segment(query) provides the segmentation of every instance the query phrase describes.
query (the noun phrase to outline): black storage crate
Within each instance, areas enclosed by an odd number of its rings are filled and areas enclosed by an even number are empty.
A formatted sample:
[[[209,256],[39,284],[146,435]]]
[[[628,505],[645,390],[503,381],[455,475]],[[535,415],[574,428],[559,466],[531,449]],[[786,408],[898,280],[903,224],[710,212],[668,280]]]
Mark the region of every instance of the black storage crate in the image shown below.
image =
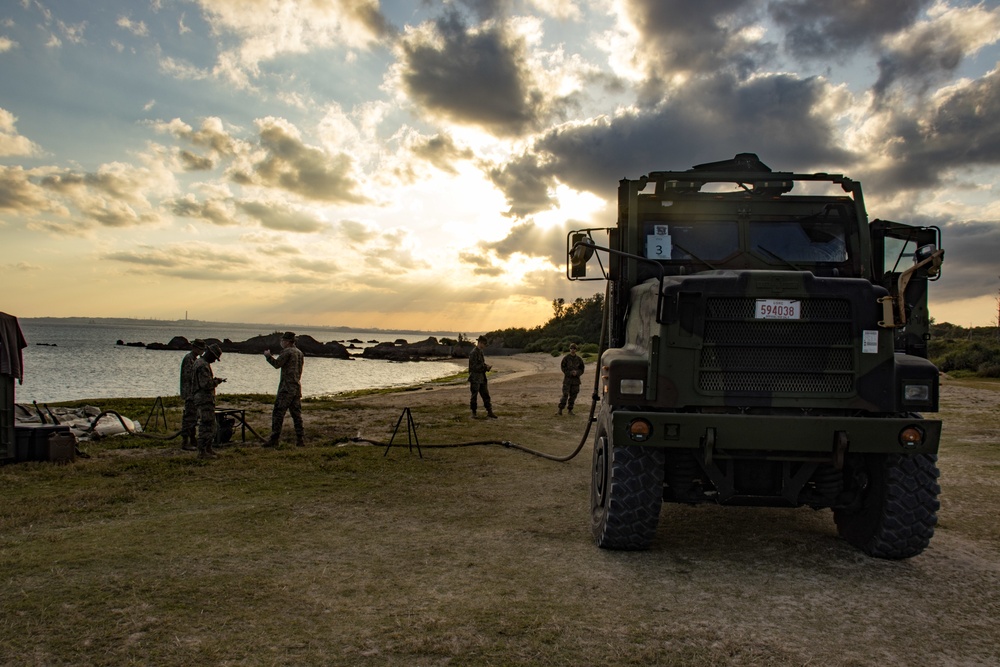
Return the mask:
[[[23,424],[15,427],[16,451],[16,461],[72,461],[75,454],[76,438],[68,426],[57,425]]]
[[[6,375],[0,375],[0,461],[11,460],[15,459],[17,451],[14,428],[15,420],[14,412],[15,392],[14,383],[16,378]]]

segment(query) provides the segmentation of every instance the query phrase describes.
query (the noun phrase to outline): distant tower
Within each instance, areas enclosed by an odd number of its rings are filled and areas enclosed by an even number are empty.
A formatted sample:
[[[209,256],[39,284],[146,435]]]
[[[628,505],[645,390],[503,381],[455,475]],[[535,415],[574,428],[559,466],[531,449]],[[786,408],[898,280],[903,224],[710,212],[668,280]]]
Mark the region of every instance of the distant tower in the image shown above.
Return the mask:
[[[188,319],[188,312],[186,309],[185,314],[185,321],[189,320]]]

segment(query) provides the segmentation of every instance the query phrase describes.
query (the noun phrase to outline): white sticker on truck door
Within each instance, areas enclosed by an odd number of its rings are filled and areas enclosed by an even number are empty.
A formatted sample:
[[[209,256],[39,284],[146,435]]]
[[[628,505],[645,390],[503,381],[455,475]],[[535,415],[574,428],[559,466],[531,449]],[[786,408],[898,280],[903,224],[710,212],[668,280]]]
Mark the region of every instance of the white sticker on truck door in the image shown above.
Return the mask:
[[[866,354],[874,354],[878,352],[878,330],[863,330],[863,341],[862,352]]]

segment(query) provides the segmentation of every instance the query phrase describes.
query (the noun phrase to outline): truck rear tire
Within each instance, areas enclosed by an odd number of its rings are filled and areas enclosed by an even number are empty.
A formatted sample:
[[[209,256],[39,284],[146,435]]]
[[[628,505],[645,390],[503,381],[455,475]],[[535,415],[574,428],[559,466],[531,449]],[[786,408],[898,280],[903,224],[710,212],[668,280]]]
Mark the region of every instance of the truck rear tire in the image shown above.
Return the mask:
[[[591,497],[591,529],[597,545],[602,548],[620,550],[640,550],[648,548],[654,539],[662,503],[665,455],[661,449],[631,445],[612,445],[607,433],[601,433],[595,441]]]
[[[937,522],[936,513],[940,506],[938,498],[940,490],[937,480],[939,476],[935,455],[888,455],[869,455],[866,460],[867,486],[862,491],[862,506],[858,508],[842,508],[834,510],[834,519],[840,535],[851,544],[873,557],[892,559],[905,559],[920,554],[928,545]]]

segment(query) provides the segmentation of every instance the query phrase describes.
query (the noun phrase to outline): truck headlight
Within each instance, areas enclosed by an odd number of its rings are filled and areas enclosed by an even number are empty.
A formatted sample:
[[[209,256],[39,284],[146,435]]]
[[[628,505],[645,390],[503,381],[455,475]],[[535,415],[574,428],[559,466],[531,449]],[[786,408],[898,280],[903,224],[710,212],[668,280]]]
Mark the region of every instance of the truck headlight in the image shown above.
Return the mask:
[[[904,403],[928,404],[930,400],[930,385],[921,383],[919,384],[903,384],[903,399]]]
[[[641,379],[623,379],[620,381],[619,392],[624,395],[642,395],[644,392],[644,381]]]

